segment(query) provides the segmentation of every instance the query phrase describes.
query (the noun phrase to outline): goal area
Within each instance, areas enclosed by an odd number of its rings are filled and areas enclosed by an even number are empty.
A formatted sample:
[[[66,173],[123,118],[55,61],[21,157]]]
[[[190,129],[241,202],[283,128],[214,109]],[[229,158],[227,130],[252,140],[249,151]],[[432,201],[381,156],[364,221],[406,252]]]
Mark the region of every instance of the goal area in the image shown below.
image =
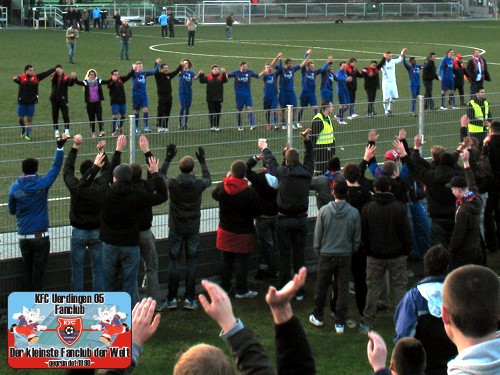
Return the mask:
[[[201,22],[208,25],[213,24],[225,24],[225,21],[229,14],[233,14],[235,24],[241,23],[248,24],[252,24],[252,5],[251,1],[243,1],[237,0],[230,1],[206,0],[202,2],[201,17]]]

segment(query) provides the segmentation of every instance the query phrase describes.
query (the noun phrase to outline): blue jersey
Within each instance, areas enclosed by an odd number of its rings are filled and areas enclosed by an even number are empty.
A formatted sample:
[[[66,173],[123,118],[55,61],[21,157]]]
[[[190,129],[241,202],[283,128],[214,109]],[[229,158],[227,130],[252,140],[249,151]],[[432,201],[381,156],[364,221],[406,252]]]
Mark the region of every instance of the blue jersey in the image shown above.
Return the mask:
[[[188,96],[192,95],[192,82],[196,74],[194,71],[190,70],[184,70],[180,72],[178,77],[179,79],[179,83],[178,92],[180,96],[184,96],[182,95]]]
[[[141,96],[143,97],[147,97],[147,92],[146,77],[155,75],[158,71],[159,64],[158,66],[157,64],[154,70],[149,70],[140,72],[132,71],[132,95],[135,97]]]
[[[228,78],[235,78],[234,89],[236,96],[249,96],[251,92],[250,89],[251,78],[258,78],[258,73],[248,69],[246,72],[241,72],[240,70],[236,70],[227,74]]]
[[[328,66],[332,64],[327,62],[323,67],[321,70],[321,82],[320,91],[333,91],[333,81],[337,79],[333,71],[329,70],[327,70]]]
[[[311,71],[306,68],[306,66],[305,66],[301,69],[302,79],[302,88],[301,92],[303,93],[314,94],[316,90],[316,83],[315,79],[317,75],[321,73],[321,69]]]
[[[443,80],[454,80],[453,67],[453,58],[444,57],[442,60],[440,65],[438,69],[438,74],[441,78]]]
[[[287,67],[283,67],[279,70],[280,80],[280,90],[283,91],[293,92],[294,90],[294,75],[297,70],[301,69],[299,64],[289,69],[285,68]]]
[[[347,92],[347,81],[346,81],[348,76],[346,71],[339,69],[336,76],[337,76],[338,86],[338,92],[345,91]]]
[[[263,87],[264,98],[273,98],[278,96],[278,88],[277,84],[278,78],[278,71],[276,71],[276,72],[268,74],[262,76],[262,80],[264,81],[264,89]]]
[[[421,66],[417,64],[413,65],[409,65],[406,61],[405,56],[403,56],[403,63],[409,75],[409,81],[410,87],[419,87],[420,85],[420,74]]]

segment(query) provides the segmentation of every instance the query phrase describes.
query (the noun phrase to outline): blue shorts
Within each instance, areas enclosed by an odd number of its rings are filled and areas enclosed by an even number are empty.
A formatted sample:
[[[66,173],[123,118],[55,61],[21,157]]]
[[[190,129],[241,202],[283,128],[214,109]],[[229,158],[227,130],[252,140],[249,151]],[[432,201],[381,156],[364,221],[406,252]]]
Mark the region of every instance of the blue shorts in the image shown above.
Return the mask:
[[[28,105],[18,104],[17,109],[17,113],[18,117],[25,117],[25,116],[29,117],[33,117],[35,113],[35,104]]]
[[[179,96],[179,100],[181,108],[190,108],[192,103],[192,94],[180,94]]]
[[[133,103],[133,109],[135,110],[139,110],[142,108],[148,108],[148,97],[146,96],[137,96],[136,98],[134,95],[132,99]]]
[[[266,110],[272,109],[276,109],[278,106],[278,98],[277,96],[274,96],[270,97],[264,97],[263,102],[263,108]]]
[[[446,79],[441,81],[441,85],[442,91],[454,91],[455,87],[454,83],[454,79]]]
[[[123,116],[126,114],[126,104],[112,104],[111,106],[111,110],[113,115],[117,115],[119,114]]]
[[[411,92],[412,98],[416,98],[419,94],[420,90],[420,86],[410,86],[410,90]]]
[[[317,106],[317,98],[315,94],[316,93],[312,93],[302,92],[300,96],[300,103],[301,107],[313,106]]]
[[[253,103],[251,95],[241,95],[236,96],[236,107],[238,111],[242,110],[245,106],[248,107],[253,107]]]
[[[347,90],[338,90],[338,98],[339,104],[343,105],[350,104],[350,98],[349,94]]]
[[[280,91],[279,96],[279,101],[281,108],[286,108],[287,105],[291,105],[295,107],[297,106],[297,100],[295,92],[291,91]]]
[[[326,100],[332,103],[333,103],[333,90],[322,90],[321,92],[320,90],[321,99],[322,101],[326,101]]]

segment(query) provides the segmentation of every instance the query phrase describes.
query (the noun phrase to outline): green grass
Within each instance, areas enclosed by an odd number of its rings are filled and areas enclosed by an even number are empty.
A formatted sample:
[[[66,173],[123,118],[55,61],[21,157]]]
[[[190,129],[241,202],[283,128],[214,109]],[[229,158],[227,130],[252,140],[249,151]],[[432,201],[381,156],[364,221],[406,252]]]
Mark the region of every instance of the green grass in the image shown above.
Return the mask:
[[[230,70],[236,69],[241,60],[245,60],[257,72],[280,51],[298,62],[308,48],[313,48],[313,59],[319,64],[329,55],[333,55],[336,63],[356,56],[359,67],[364,67],[373,59],[378,60],[386,49],[398,53],[404,47],[421,62],[430,51],[435,51],[440,58],[450,47],[467,58],[474,46],[485,49],[493,82],[486,85],[488,92],[493,92],[499,75],[500,52],[498,48],[497,25],[494,21],[409,22],[322,24],[293,23],[284,25],[269,24],[234,27],[234,41],[225,41],[224,26],[199,26],[195,49],[187,49],[187,33],[184,27],[176,27],[176,39],[161,39],[159,27],[133,28],[134,36],[131,43],[131,58],[143,60],[147,69],[159,56],[173,68],[183,58],[191,58],[195,70],[202,69],[208,71],[211,64],[216,63]],[[39,125],[51,123],[48,80],[40,83],[40,99],[35,118],[35,143],[21,142],[15,113],[17,86],[11,78],[21,73],[25,64],[32,64],[38,73],[61,62],[67,72],[76,71],[81,79],[89,68],[95,68],[104,79],[114,67],[126,72],[130,67],[127,61],[119,61],[119,42],[111,29],[82,34],[78,41],[74,67],[69,65],[63,30],[2,29],[0,33],[3,68],[0,74],[0,125],[2,129],[0,144],[0,191],[0,202],[5,204],[8,187],[20,173],[19,160],[28,156],[42,158],[40,172],[46,171],[52,160],[53,150],[52,127]],[[256,141],[260,136],[268,138],[272,150],[280,150],[284,144],[284,132],[269,132],[262,128],[253,133],[236,131],[234,115],[223,116],[223,131],[218,134],[207,132],[205,87],[194,82],[194,99],[191,113],[200,116],[189,120],[194,131],[150,136],[153,151],[162,158],[167,144],[173,141],[180,146],[179,157],[187,153],[193,154],[199,143],[206,146],[209,165],[215,180],[220,179],[234,159],[247,157],[257,152]],[[219,329],[201,310],[193,312],[178,311],[164,314],[159,331],[147,344],[137,374],[154,374],[172,370],[176,354],[183,348],[200,341],[224,347],[218,336]],[[366,358],[366,337],[359,335],[356,330],[348,330],[343,337],[333,334],[333,322],[327,319],[325,328],[318,329],[306,323],[311,310],[315,275],[310,275],[307,285],[307,296],[305,302],[293,304],[295,311],[305,326],[318,367],[318,374],[371,374]],[[397,68],[398,84],[401,100],[396,105],[397,114],[392,118],[359,119],[347,128],[337,129],[337,142],[345,148],[336,150],[342,161],[358,159],[362,156],[367,130],[374,127],[379,129],[386,148],[399,127],[405,127],[412,137],[417,131],[417,121],[408,115],[409,103],[402,100],[409,97],[407,75],[401,63]],[[261,284],[258,288],[260,295],[256,301],[234,301],[235,313],[255,332],[270,355],[274,357],[272,321],[263,297],[267,287]],[[426,139],[429,145],[438,143],[450,148],[456,145],[458,138],[457,124],[462,111],[426,115]],[[89,136],[82,87],[70,88],[70,117],[75,123],[72,133],[81,132]],[[67,224],[67,207],[64,202],[51,206],[51,225]],[[390,344],[393,326],[390,312],[378,315],[377,327]],[[0,214],[2,231],[13,231],[16,221],[6,215],[6,207],[1,207]],[[231,81],[226,87],[223,111],[232,111],[235,105]],[[253,81],[254,109],[261,109],[262,83]],[[151,113],[156,113],[156,94],[154,80],[150,78],[148,83]],[[0,374],[30,374],[42,371],[16,371],[8,369],[3,355],[0,364]],[[51,193],[52,197],[68,195],[60,177]],[[80,153],[89,156],[94,153],[94,142],[87,139]],[[176,115],[179,108],[176,95],[177,83],[174,81],[174,104],[171,114]],[[409,286],[422,276],[422,270],[412,263],[416,276],[409,281]],[[109,99],[106,92],[103,117],[110,118]],[[360,81],[357,102],[364,102],[366,97]],[[0,347],[7,346],[4,328],[0,337]],[[499,272],[499,254],[493,257],[494,269]],[[205,207],[214,205],[208,195],[204,202]],[[359,104],[357,112],[363,115],[366,105]],[[357,319],[354,306],[351,302],[350,315]],[[489,97],[492,104],[500,102],[497,97]],[[263,117],[257,117],[257,124],[264,125]],[[170,121],[173,128],[178,126],[175,118]],[[296,90],[298,94],[300,79],[296,78]],[[381,113],[381,104],[377,103],[377,112]],[[129,112],[131,94],[128,86]],[[436,84],[434,92],[437,96],[439,89]],[[177,170],[174,162],[171,173]]]

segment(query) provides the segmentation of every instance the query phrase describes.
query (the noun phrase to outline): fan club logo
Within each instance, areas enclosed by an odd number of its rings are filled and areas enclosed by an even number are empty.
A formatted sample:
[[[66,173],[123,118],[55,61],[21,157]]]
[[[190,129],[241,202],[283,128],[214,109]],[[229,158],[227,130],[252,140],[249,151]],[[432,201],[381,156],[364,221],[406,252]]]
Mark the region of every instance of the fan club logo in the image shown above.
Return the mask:
[[[82,334],[83,320],[81,317],[68,318],[62,317],[57,318],[58,325],[57,334],[59,338],[65,345],[70,346],[74,345],[80,338]]]

